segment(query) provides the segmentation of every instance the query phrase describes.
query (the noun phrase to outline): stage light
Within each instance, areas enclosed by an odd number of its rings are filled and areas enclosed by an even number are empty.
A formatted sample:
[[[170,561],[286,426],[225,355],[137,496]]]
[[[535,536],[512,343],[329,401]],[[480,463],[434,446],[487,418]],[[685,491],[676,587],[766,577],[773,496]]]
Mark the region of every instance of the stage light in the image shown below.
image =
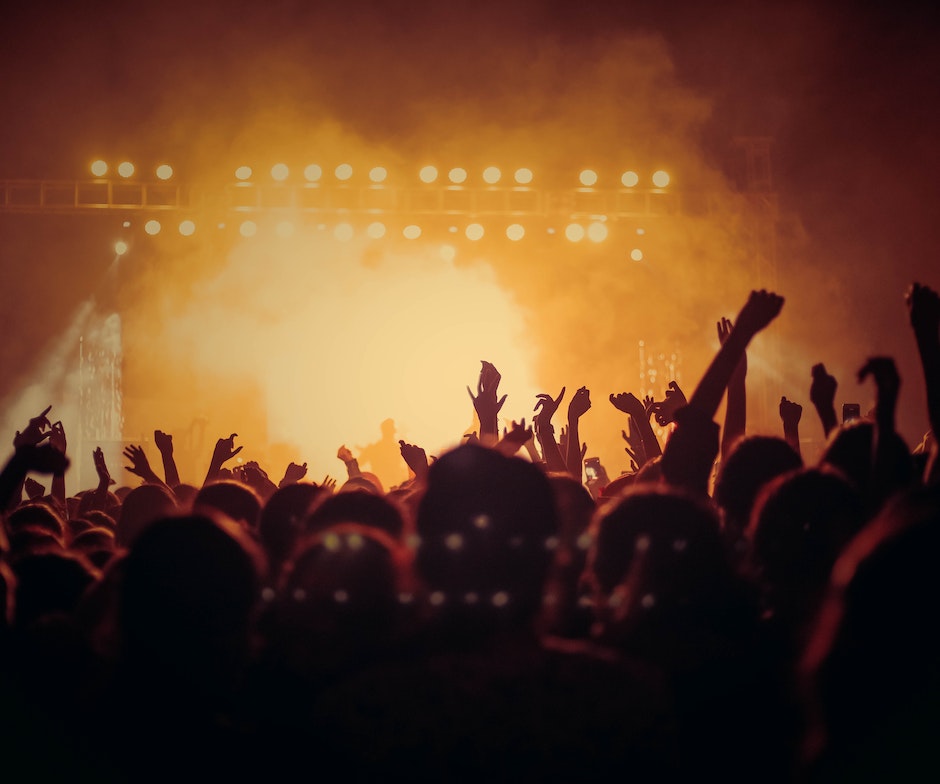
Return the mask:
[[[372,222],[367,228],[366,232],[369,237],[373,239],[380,239],[386,235],[386,226],[380,222]]]
[[[653,184],[658,188],[664,188],[668,186],[670,182],[670,177],[668,173],[662,170],[659,170],[653,173],[652,178]]]
[[[421,235],[421,228],[414,224],[406,226],[403,230],[403,235],[405,238],[413,240],[419,238]]]
[[[117,241],[114,246],[114,250],[117,256],[122,256],[126,254],[128,250],[128,246],[126,242],[122,241]]]
[[[466,227],[465,234],[469,240],[476,241],[482,238],[485,232],[484,227],[478,223],[472,223]]]
[[[585,232],[584,228],[580,224],[572,223],[567,226],[565,230],[565,235],[567,239],[573,242],[579,242],[584,238]]]
[[[126,178],[130,177],[134,174],[135,168],[131,162],[125,161],[120,163],[118,167],[118,172],[121,177]]]
[[[130,228],[131,224],[130,221],[126,220],[122,222],[123,229],[124,228]]]
[[[482,175],[485,182],[492,185],[498,183],[501,177],[501,173],[500,169],[494,166],[485,168]]]
[[[621,177],[621,181],[624,186],[630,188],[635,187],[639,181],[639,177],[637,173],[633,171],[625,171]]]
[[[533,179],[533,172],[527,168],[521,168],[516,171],[514,177],[516,182],[521,185],[526,185],[531,183]]]
[[[304,170],[304,176],[307,181],[312,182],[318,182],[322,176],[322,168],[316,164],[308,164]]]
[[[586,187],[592,187],[597,183],[598,177],[597,173],[593,170],[587,169],[580,172],[579,179],[582,185]]]
[[[455,184],[461,184],[465,182],[467,178],[467,171],[459,167],[451,169],[448,175],[451,182]]]
[[[147,221],[144,227],[145,232],[149,235],[153,236],[159,233],[162,227],[159,221],[154,219],[150,219],[152,220]]]
[[[349,223],[344,222],[336,225],[333,232],[336,239],[345,242],[352,240],[354,236],[354,227]]]
[[[453,246],[449,245],[442,245],[440,248],[439,253],[442,260],[446,262],[450,262],[453,261],[456,255],[456,250]]]
[[[520,224],[512,224],[506,228],[506,234],[508,238],[513,241],[519,241],[525,236],[525,228]]]
[[[102,177],[106,175],[108,170],[108,166],[106,162],[100,159],[93,162],[90,167],[93,175],[97,177]]]
[[[636,262],[642,261],[644,257],[642,250],[636,248],[631,251],[630,256],[631,259]]]
[[[608,228],[603,222],[595,221],[590,224],[587,230],[587,235],[590,240],[596,243],[604,242],[608,235]]]
[[[283,163],[278,163],[271,167],[271,175],[274,180],[281,182],[287,179],[289,175],[289,169],[287,165]]]
[[[645,235],[645,229],[641,228],[637,228],[636,230],[636,234],[641,236]]]
[[[293,235],[294,231],[294,224],[290,221],[280,221],[275,228],[275,234],[280,238],[286,239]]]
[[[249,220],[241,223],[239,230],[241,236],[247,238],[255,236],[257,232],[257,226],[255,222]]]
[[[191,220],[183,220],[179,225],[179,233],[184,236],[190,236],[194,233],[196,228],[195,223]]]
[[[250,179],[252,175],[252,169],[248,166],[243,166],[238,167],[235,171],[235,177],[239,180],[244,181]]]
[[[155,171],[157,178],[164,181],[170,179],[173,175],[173,170],[171,166],[166,164],[162,164],[157,167]]]
[[[353,171],[351,164],[341,164],[335,168],[335,174],[336,178],[342,181],[347,181],[352,177]]]
[[[422,182],[429,184],[433,183],[437,179],[438,171],[436,167],[429,165],[422,168],[419,173],[419,177]]]
[[[370,170],[369,175],[370,180],[374,183],[381,183],[385,181],[387,177],[387,170],[383,167],[377,166]]]

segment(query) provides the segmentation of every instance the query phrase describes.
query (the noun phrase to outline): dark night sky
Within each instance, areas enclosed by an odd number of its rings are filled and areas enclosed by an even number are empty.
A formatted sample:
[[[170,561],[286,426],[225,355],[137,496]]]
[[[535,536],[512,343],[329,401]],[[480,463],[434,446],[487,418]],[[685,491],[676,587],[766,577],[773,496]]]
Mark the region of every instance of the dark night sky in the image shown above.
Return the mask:
[[[801,312],[801,321],[825,332],[813,336],[806,326],[799,339],[819,347],[822,360],[852,344],[853,355],[827,361],[847,373],[873,352],[896,354],[911,393],[902,402],[922,408],[920,378],[906,325],[902,293],[912,279],[940,287],[940,266],[934,260],[940,229],[932,210],[939,202],[940,52],[933,4],[873,3],[643,2],[380,2],[306,3],[295,0],[146,4],[93,0],[80,3],[24,3],[5,12],[0,44],[0,177],[83,177],[88,160],[103,147],[146,155],[204,156],[213,145],[198,129],[208,124],[220,135],[234,134],[259,104],[317,107],[367,139],[403,149],[428,143],[412,130],[416,104],[426,111],[432,95],[442,106],[487,105],[514,59],[538,52],[539,42],[551,41],[565,57],[588,59],[620,34],[645,35],[664,43],[679,83],[711,109],[695,131],[704,159],[728,171],[733,136],[773,136],[775,179],[782,210],[780,277],[784,295],[797,302],[799,285],[828,286],[807,299],[818,312]],[[38,296],[19,243],[0,233],[2,327],[24,340],[13,303],[34,303]],[[7,346],[0,357],[7,380],[24,354]],[[827,324],[826,298],[837,299],[843,323]],[[905,419],[912,439],[924,417]],[[812,268],[828,274],[805,279],[800,271]]]

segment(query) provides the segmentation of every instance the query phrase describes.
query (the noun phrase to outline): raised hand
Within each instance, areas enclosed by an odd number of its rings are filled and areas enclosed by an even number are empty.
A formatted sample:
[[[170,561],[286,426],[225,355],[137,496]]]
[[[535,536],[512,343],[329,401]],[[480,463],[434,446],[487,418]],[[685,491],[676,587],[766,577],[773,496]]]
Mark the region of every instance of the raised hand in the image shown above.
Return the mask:
[[[30,501],[40,499],[45,495],[45,487],[41,484],[30,477],[27,477],[23,486]]]
[[[650,409],[647,409],[646,403],[640,401],[633,393],[626,392],[615,394],[611,392],[609,399],[612,405],[618,410],[630,416],[641,418],[648,415],[647,411],[652,409],[656,404],[652,397],[647,396],[646,401],[649,401]]]
[[[66,455],[67,449],[67,439],[61,420],[51,424],[51,428],[48,434],[50,444],[59,451]]]
[[[591,408],[590,392],[587,388],[582,386],[575,393],[569,402],[568,413],[569,423],[572,417],[579,418]]]
[[[666,391],[664,400],[653,405],[653,410],[656,421],[660,426],[665,426],[674,421],[675,417],[675,412],[679,409],[687,405],[686,397],[676,381],[671,381]]]
[[[150,466],[149,461],[142,447],[138,445],[128,445],[123,451],[122,456],[132,464],[124,467],[127,471],[136,475],[148,483],[160,483],[160,480]]]
[[[733,322],[729,319],[723,317],[717,324],[717,331],[720,345],[724,345],[731,333],[733,326]],[[747,353],[743,352],[729,384],[736,382],[740,383],[742,377],[746,376],[747,370]]]
[[[785,430],[790,427],[795,427],[799,424],[802,413],[802,406],[796,402],[790,401],[785,397],[781,397],[779,408],[779,414],[784,426]]]
[[[51,424],[47,416],[52,407],[51,404],[37,416],[30,419],[28,425],[22,432],[16,431],[13,443],[14,448],[18,448],[25,445],[34,446],[38,444],[43,440],[51,435]]]
[[[809,393],[810,399],[816,408],[834,408],[834,401],[837,388],[837,381],[834,376],[828,374],[825,367],[821,362],[812,367],[811,373],[812,377]]]
[[[180,480],[177,468],[173,454],[173,448],[172,435],[163,432],[159,430],[154,430],[154,442],[160,452],[164,468],[164,474],[167,486],[175,488],[180,484]]]
[[[780,312],[784,303],[784,298],[772,292],[761,290],[751,292],[747,301],[736,319],[736,327],[749,336],[755,335],[772,322]]]
[[[646,395],[643,400],[643,405],[645,413],[647,420],[651,416],[653,412],[653,408],[656,402],[652,395]]]
[[[552,418],[565,395],[566,387],[563,386],[557,398],[552,398],[552,396],[546,393],[537,394],[537,401],[534,408],[536,415],[534,418],[536,429],[542,426],[550,424]]]
[[[915,282],[911,286],[906,294],[905,299],[908,307],[911,326],[917,334],[922,334],[936,338],[940,329],[940,296],[932,289]]]
[[[162,454],[168,453],[172,455],[173,449],[172,435],[159,430],[154,430],[154,441],[155,445]]]
[[[218,439],[213,452],[212,462],[220,467],[226,462],[234,457],[243,450],[243,446],[234,447],[234,440],[238,435],[234,433],[227,438],[222,438]]]
[[[504,429],[502,438],[497,445],[497,449],[502,453],[508,456],[513,456],[525,445],[531,442],[534,437],[532,427],[526,427],[526,422],[524,418],[518,422],[513,420],[509,429]]]
[[[305,461],[301,466],[291,461],[286,468],[284,476],[280,482],[278,487],[284,487],[290,484],[296,483],[302,480],[307,474],[307,464]]]
[[[860,383],[870,376],[874,378],[877,390],[876,416],[891,415],[893,424],[893,417],[901,382],[894,360],[889,357],[873,357],[868,360],[858,373],[858,379]]]
[[[485,444],[495,444],[498,437],[498,414],[507,398],[506,394],[498,398],[498,387],[502,377],[493,364],[484,360],[482,363],[477,385],[477,395],[475,396],[468,385],[467,390],[480,422],[480,439]]]
[[[422,447],[399,440],[399,445],[401,456],[406,464],[419,480],[426,478],[428,470],[428,460],[426,452]]]
[[[337,451],[337,458],[346,463],[354,459],[355,459],[351,451],[345,445],[341,445]]]
[[[99,481],[99,487],[107,488],[111,485],[115,484],[115,480],[111,476],[107,466],[104,454],[100,446],[93,451],[93,460],[95,468]]]
[[[327,474],[321,482],[319,486],[325,489],[330,492],[334,492],[337,482],[338,481]]]

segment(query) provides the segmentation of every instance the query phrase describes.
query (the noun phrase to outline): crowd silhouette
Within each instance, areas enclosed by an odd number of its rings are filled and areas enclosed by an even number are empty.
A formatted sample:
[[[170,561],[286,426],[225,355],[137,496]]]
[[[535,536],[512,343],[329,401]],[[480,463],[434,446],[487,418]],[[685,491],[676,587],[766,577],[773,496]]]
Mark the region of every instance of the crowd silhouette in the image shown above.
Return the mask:
[[[290,463],[277,483],[256,461],[235,465],[237,434],[217,439],[203,482],[185,483],[174,463],[172,434],[154,431],[162,478],[141,446],[126,447],[127,470],[142,480],[138,487],[116,487],[100,447],[93,454],[99,484],[67,498],[64,477],[69,464],[65,431],[46,407],[13,436],[13,452],[0,476],[0,768],[7,780],[147,781],[168,779],[249,780],[288,775],[326,781],[485,781],[672,780],[816,782],[875,780],[939,780],[940,651],[931,620],[940,600],[940,459],[940,296],[915,282],[905,298],[926,384],[930,432],[913,451],[894,429],[901,381],[891,357],[862,358],[858,381],[874,382],[877,403],[871,414],[840,426],[835,409],[837,381],[821,363],[807,368],[808,396],[819,423],[802,421],[801,389],[780,400],[780,434],[747,432],[746,405],[747,345],[782,311],[783,297],[754,290],[735,318],[718,321],[719,349],[689,397],[673,380],[661,401],[607,389],[610,404],[627,416],[622,433],[632,470],[612,479],[580,442],[579,422],[592,409],[591,391],[581,386],[570,398],[558,438],[552,421],[567,393],[537,395],[532,418],[499,429],[501,371],[485,360],[470,396],[480,429],[434,460],[419,445],[398,441],[404,483],[385,489],[345,445],[336,452],[347,476],[308,482],[306,464]],[[828,441],[818,465],[803,464],[799,426],[818,428]],[[650,419],[670,433],[660,444]],[[387,420],[382,445],[394,436],[394,422]],[[723,428],[715,418],[726,395]]]

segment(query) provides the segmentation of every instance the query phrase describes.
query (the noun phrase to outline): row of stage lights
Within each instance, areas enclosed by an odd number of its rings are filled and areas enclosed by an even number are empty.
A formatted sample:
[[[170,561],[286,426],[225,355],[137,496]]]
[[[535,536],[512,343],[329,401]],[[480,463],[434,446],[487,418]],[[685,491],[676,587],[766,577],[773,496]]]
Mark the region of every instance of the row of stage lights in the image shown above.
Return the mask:
[[[426,184],[433,184],[442,179],[442,175],[436,166],[428,165],[421,168],[418,173],[419,180]],[[481,173],[481,180],[488,185],[498,185],[503,179],[503,172],[497,166],[488,166]],[[456,166],[447,172],[447,181],[453,185],[464,185],[471,176],[466,169]],[[528,167],[514,170],[512,177],[515,185],[524,187],[532,184],[535,175]],[[310,164],[303,169],[304,180],[309,183],[320,183],[324,176],[323,168],[316,164]],[[345,183],[353,179],[354,171],[352,164],[344,163],[334,168],[333,175],[338,182]],[[579,174],[579,181],[582,186],[588,188],[596,187],[600,179],[598,173],[592,169],[584,169]],[[279,163],[270,168],[270,176],[276,182],[284,182],[290,178],[291,172],[287,164]],[[377,165],[368,171],[369,181],[375,185],[384,184],[388,177],[388,169]],[[655,188],[667,188],[672,177],[661,169],[651,173],[650,181]],[[629,169],[621,174],[620,183],[623,187],[632,188],[640,184],[640,175]],[[137,168],[130,162],[125,160],[115,168],[119,176],[126,179],[133,177]],[[100,178],[107,175],[111,167],[103,160],[95,160],[91,166],[92,175]],[[237,168],[234,173],[237,180],[246,183],[252,179],[254,172],[251,167],[245,165]],[[157,179],[167,181],[173,176],[173,168],[165,163],[155,168]]]
[[[599,244],[605,241],[609,234],[608,226],[602,221],[594,221],[586,225],[581,223],[568,223],[562,231],[566,239],[573,243],[587,241]],[[352,224],[344,222],[332,226],[332,235],[337,241],[346,242],[353,240],[358,232]],[[387,225],[377,221],[369,224],[362,233],[371,240],[381,240],[390,234]],[[481,240],[488,234],[486,229],[481,223],[469,223],[462,231],[463,236],[474,243]],[[509,241],[518,242],[524,239],[527,233],[523,225],[515,223],[506,227],[504,234]],[[281,221],[274,227],[274,232],[279,238],[286,239],[294,235],[296,228],[292,221]],[[258,234],[259,228],[256,222],[247,220],[240,223],[238,230],[243,238],[250,239]],[[408,240],[417,240],[424,234],[422,228],[416,224],[408,224],[401,229],[401,236]],[[187,219],[177,225],[178,233],[186,238],[196,234],[196,222]],[[148,235],[155,236],[161,233],[163,226],[157,219],[151,219],[145,223],[144,230]],[[119,241],[115,246],[115,253],[120,256],[128,252],[127,242]],[[634,248],[629,255],[633,261],[643,261],[643,252],[638,248]],[[452,225],[447,231],[453,235],[462,234],[458,227]],[[548,228],[545,233],[552,235],[557,233],[554,228]],[[641,236],[646,232],[642,229],[636,229],[636,234]],[[319,225],[319,230],[327,230],[326,225]],[[219,224],[218,228],[225,228],[225,224]],[[124,226],[129,228],[129,221]]]

